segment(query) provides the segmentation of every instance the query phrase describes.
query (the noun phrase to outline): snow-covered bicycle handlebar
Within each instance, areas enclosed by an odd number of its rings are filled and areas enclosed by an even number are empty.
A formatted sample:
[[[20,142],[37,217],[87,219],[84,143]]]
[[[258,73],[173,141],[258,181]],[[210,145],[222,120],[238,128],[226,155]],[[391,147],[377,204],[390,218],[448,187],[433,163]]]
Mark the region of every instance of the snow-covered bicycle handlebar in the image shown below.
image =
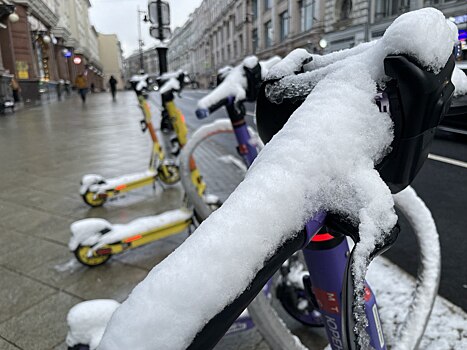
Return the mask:
[[[253,95],[256,98],[256,91],[261,81],[267,74],[270,68],[280,61],[280,57],[276,56],[260,62],[256,56],[249,56],[244,59],[242,63],[231,70],[229,72],[220,84],[211,92],[203,98],[199,100],[196,115],[201,119],[206,117],[211,113],[225,104],[228,98],[231,97],[237,102],[251,99]]]
[[[450,56],[455,33],[438,10],[425,9],[403,15],[388,28],[383,39],[374,45],[374,49],[341,61],[325,74],[312,76],[317,79],[310,94],[263,150],[251,167],[245,179],[223,205],[206,220],[198,228],[176,251],[151,271],[146,279],[135,288],[129,298],[114,312],[99,349],[152,349],[156,348],[173,349],[189,348],[199,333],[217,340],[219,333],[205,333],[206,322],[215,319],[238,300],[245,304],[249,301],[244,294],[255,278],[266,278],[260,274],[265,262],[275,258],[277,250],[301,245],[299,231],[311,215],[321,210],[338,212],[359,223],[360,242],[355,249],[359,248],[364,266],[366,253],[371,253],[372,247],[390,231],[397,221],[393,208],[394,204],[390,191],[374,168],[388,153],[393,138],[391,118],[385,113],[380,113],[374,101],[376,82],[385,78],[383,63],[385,57],[395,52],[414,56],[420,64],[438,72],[442,70]],[[450,79],[441,81],[444,88],[449,88]],[[441,91],[449,98],[448,90]],[[362,271],[354,270],[364,276],[363,265]],[[121,337],[129,333],[132,337]]]

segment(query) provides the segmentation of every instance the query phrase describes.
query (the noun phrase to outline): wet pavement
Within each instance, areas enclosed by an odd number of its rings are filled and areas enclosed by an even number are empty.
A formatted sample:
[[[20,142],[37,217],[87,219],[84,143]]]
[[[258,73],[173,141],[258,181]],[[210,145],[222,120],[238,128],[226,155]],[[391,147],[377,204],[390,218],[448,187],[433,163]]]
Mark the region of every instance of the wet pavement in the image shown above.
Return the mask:
[[[71,306],[83,300],[99,298],[113,298],[122,302],[136,284],[144,278],[149,270],[169,254],[187,237],[187,233],[172,236],[112,258],[105,266],[90,269],[79,264],[67,247],[70,234],[69,226],[73,221],[89,217],[102,217],[113,223],[125,223],[140,216],[157,214],[181,206],[182,191],[179,186],[163,189],[159,186],[139,189],[100,208],[89,208],[79,196],[79,183],[83,174],[96,173],[109,177],[146,170],[151,146],[149,135],[141,133],[139,122],[141,115],[133,92],[119,92],[117,102],[113,103],[110,94],[93,94],[84,107],[76,96],[64,101],[0,116],[0,253],[0,349],[67,349],[64,342],[67,330],[66,315]],[[428,160],[414,186],[433,211],[440,230],[443,247],[443,277],[440,291],[457,304],[463,307],[465,292],[465,274],[459,273],[459,266],[465,266],[466,255],[459,252],[463,246],[456,237],[465,233],[465,196],[466,192],[465,169]],[[198,164],[211,190],[222,197],[227,196],[243,175],[237,169],[228,168],[224,155],[235,155],[233,139],[221,138],[195,153]],[[225,336],[216,349],[267,350],[268,346],[256,330]],[[176,103],[185,114],[187,123],[192,130],[219,117],[226,117],[222,109],[203,121],[196,120],[193,114],[196,102],[205,92],[188,90]],[[416,243],[409,240],[410,235],[404,235],[389,255],[392,260],[413,274],[416,264]],[[435,153],[465,161],[467,144],[438,139],[432,148]],[[248,122],[253,125],[254,106],[248,105]]]
[[[133,92],[119,92],[117,102],[113,103],[109,94],[91,94],[85,106],[75,97],[59,102],[21,111],[0,117],[0,182],[2,186],[0,199],[0,349],[67,349],[64,342],[67,330],[66,315],[71,306],[83,300],[99,298],[110,298],[123,301],[136,284],[142,280],[150,269],[168,255],[187,237],[187,233],[172,236],[132,251],[114,257],[104,266],[90,269],[79,264],[67,247],[70,234],[69,226],[73,221],[89,217],[102,217],[113,223],[125,223],[140,216],[157,214],[181,206],[182,192],[178,186],[165,189],[148,187],[133,191],[123,198],[112,201],[100,208],[89,208],[79,196],[79,184],[83,174],[96,173],[109,177],[146,170],[151,146],[149,136],[141,133],[139,122],[141,115]],[[224,349],[268,349],[258,332],[254,331],[226,337],[218,347]],[[223,149],[213,151],[219,158]]]

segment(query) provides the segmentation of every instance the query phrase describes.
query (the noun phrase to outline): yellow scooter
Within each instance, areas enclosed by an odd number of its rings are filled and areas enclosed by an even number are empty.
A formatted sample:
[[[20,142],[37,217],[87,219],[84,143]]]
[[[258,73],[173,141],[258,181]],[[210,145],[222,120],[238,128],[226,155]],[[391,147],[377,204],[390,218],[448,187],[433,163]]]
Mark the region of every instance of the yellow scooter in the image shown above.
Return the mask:
[[[147,75],[136,76],[131,80],[137,95],[139,105],[143,113],[144,118],[141,122],[143,132],[148,130],[152,140],[153,146],[148,170],[142,172],[129,174],[113,178],[107,179],[97,174],[88,174],[82,177],[81,184],[80,193],[85,203],[93,207],[98,207],[103,205],[107,199],[141,187],[152,185],[159,179],[162,183],[172,185],[180,180],[178,164],[172,159],[166,158],[164,152],[158,139],[153,125],[147,97],[147,93],[148,87],[151,82]],[[168,115],[175,132],[176,137],[175,141],[181,149],[187,141],[187,128],[182,114],[179,109],[175,106],[173,92],[182,90],[183,86],[184,74],[181,72],[161,76],[158,81],[162,98],[163,113]],[[192,171],[193,179],[203,185],[199,172],[193,162]]]

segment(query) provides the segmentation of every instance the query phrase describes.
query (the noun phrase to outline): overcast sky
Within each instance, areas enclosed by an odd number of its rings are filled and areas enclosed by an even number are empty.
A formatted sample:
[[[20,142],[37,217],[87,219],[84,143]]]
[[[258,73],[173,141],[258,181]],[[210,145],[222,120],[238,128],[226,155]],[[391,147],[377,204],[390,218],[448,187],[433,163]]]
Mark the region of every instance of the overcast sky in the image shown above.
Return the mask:
[[[138,48],[137,7],[141,10],[147,11],[148,0],[91,0],[92,7],[90,9],[90,19],[97,31],[106,34],[117,34],[122,46],[125,56],[129,55]],[[200,4],[202,0],[169,0],[171,15],[171,25],[172,31],[175,27],[183,25],[188,17]],[[142,36],[146,49],[155,44],[155,40],[149,34],[149,24],[141,22]]]

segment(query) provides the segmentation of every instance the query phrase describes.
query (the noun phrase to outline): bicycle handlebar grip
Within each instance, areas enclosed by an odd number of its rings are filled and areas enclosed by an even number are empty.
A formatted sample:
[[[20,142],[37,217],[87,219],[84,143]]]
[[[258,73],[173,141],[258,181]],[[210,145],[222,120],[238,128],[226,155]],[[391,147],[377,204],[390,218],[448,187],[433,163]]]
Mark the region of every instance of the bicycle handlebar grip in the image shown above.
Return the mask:
[[[209,115],[209,110],[202,108],[195,110],[196,117],[199,119],[204,119],[208,117]]]
[[[225,98],[212,105],[208,108],[210,114],[214,112],[218,109],[228,104],[228,98]]]

